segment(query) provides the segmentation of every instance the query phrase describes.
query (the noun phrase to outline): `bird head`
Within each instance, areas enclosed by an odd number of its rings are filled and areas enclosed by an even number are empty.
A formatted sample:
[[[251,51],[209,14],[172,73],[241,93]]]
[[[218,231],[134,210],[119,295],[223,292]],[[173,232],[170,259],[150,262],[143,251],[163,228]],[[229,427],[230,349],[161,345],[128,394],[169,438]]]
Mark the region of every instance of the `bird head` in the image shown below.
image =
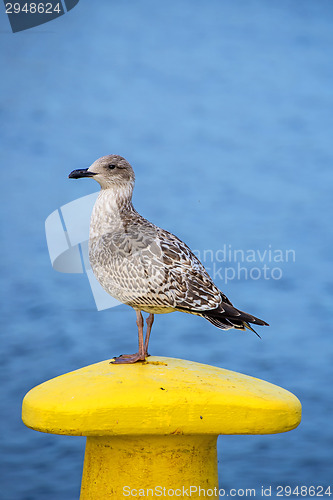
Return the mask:
[[[97,159],[88,169],[83,169],[73,170],[68,177],[76,179],[84,177],[91,177],[99,183],[102,189],[114,189],[118,190],[128,188],[133,189],[135,178],[134,172],[130,164],[122,157],[118,155],[108,155]]]

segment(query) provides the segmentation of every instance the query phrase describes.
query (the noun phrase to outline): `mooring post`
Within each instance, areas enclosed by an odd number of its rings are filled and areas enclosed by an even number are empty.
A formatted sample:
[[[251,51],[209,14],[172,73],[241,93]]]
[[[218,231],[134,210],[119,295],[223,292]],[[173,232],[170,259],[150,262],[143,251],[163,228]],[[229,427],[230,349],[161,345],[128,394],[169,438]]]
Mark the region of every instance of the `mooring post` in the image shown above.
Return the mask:
[[[179,359],[156,357],[149,357],[147,362],[128,365],[114,365],[104,361],[55,378],[40,385],[28,392],[23,401],[22,418],[26,426],[38,431],[57,434],[87,436],[80,500],[95,500],[148,497],[146,496],[179,497],[203,498],[203,489],[210,498],[218,498],[218,483],[216,442],[219,434],[267,434],[285,432],[297,427],[301,419],[301,404],[293,394],[279,387],[258,379],[224,369]]]

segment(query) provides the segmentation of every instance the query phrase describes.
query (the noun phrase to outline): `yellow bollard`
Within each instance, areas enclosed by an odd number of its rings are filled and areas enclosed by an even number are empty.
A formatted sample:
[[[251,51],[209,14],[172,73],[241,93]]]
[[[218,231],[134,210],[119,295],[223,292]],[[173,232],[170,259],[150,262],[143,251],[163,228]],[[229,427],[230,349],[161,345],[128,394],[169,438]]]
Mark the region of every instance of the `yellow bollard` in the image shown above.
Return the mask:
[[[218,498],[217,454],[216,449],[217,436],[221,434],[268,434],[288,431],[297,427],[301,419],[301,405],[298,399],[288,391],[264,381],[228,370],[179,359],[155,357],[149,357],[147,362],[128,365],[112,365],[107,360],[58,377],[33,388],[25,397],[23,403],[22,418],[25,425],[38,431],[57,434],[87,436],[80,500],[95,500],[150,497],[148,496],[203,498],[203,489],[210,498]]]

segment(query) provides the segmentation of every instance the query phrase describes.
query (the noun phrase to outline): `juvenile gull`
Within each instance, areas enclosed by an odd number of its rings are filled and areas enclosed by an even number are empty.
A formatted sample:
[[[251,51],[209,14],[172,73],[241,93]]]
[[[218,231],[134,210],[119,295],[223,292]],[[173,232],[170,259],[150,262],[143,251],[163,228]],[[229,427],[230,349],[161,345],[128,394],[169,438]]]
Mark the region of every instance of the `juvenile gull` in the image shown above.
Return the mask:
[[[135,309],[137,317],[139,348],[137,353],[115,357],[112,363],[132,363],[145,359],[148,354],[148,345],[155,314],[179,311],[197,315],[203,317],[222,330],[235,329],[244,330],[248,328],[256,333],[248,323],[267,326],[266,322],[235,308],[228,298],[217,288],[201,263],[188,246],[173,234],[156,226],[141,216],[133,207],[132,199],[135,177],[132,167],[124,158],[118,155],[108,155],[98,159],[87,169],[74,170],[69,174],[69,178],[93,177],[100,185],[101,190],[94,206],[90,222],[89,245],[89,258],[93,272],[102,286],[111,296]],[[143,336],[144,322],[141,311],[149,313],[145,340]]]

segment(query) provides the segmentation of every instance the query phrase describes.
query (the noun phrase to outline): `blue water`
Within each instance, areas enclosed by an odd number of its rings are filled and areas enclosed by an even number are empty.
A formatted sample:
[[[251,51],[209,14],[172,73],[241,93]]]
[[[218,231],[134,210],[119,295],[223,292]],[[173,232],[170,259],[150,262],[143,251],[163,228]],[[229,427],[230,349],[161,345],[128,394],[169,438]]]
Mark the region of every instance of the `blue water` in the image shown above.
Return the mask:
[[[70,181],[66,178],[71,169],[88,167],[97,157],[110,153],[122,154],[133,164],[137,178],[134,200],[136,208],[147,218],[178,235],[202,255],[206,249],[205,265],[213,269],[209,256],[224,248],[251,250],[293,250],[295,258],[285,262],[263,261],[269,268],[278,267],[279,278],[246,279],[245,271],[225,284],[224,269],[237,263],[217,263],[215,282],[238,307],[264,318],[272,326],[260,329],[261,341],[252,333],[222,332],[200,318],[179,313],[156,317],[149,351],[156,355],[179,357],[223,367],[267,380],[296,393],[304,406],[301,426],[290,433],[266,436],[227,436],[219,439],[220,482],[224,488],[256,488],[281,485],[332,485],[333,429],[332,420],[333,348],[331,315],[332,305],[333,63],[333,4],[328,0],[278,1],[192,1],[90,2],[81,0],[77,7],[63,17],[30,31],[12,34],[3,10],[0,14],[1,68],[1,188],[3,240],[1,247],[2,310],[1,315],[1,398],[2,414],[1,493],[6,500],[64,500],[78,498],[85,438],[44,435],[25,428],[20,418],[21,402],[26,392],[46,379],[136,348],[135,313],[125,306],[97,312],[86,276],[56,273],[50,265],[43,224],[48,215],[60,206],[97,189],[92,180]],[[264,264],[258,261],[242,264],[249,271]]]

